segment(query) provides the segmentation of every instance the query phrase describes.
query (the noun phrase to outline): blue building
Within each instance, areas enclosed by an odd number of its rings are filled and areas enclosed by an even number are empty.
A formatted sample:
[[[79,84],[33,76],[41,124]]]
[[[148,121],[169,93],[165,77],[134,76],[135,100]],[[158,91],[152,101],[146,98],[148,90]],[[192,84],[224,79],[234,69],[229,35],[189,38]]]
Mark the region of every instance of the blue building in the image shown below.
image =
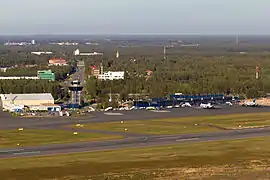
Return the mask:
[[[178,95],[172,94],[167,97],[169,98],[152,98],[152,100],[150,101],[134,101],[134,106],[138,108],[155,107],[160,107],[173,106],[186,102],[197,104],[197,103],[208,102],[218,102],[220,103],[229,101],[233,101],[233,100],[237,101],[238,99],[237,97],[227,96],[223,94],[217,94],[197,95]]]

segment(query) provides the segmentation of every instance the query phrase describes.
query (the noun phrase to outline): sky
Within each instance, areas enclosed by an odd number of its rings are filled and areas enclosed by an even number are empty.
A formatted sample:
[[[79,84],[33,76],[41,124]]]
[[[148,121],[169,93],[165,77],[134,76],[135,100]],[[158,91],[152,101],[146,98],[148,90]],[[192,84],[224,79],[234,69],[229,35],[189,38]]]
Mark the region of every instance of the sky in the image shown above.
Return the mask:
[[[270,25],[269,21],[270,13],[270,0],[169,0],[0,0],[0,34],[205,34],[209,35],[214,34],[232,34],[236,35],[247,34],[270,34]]]

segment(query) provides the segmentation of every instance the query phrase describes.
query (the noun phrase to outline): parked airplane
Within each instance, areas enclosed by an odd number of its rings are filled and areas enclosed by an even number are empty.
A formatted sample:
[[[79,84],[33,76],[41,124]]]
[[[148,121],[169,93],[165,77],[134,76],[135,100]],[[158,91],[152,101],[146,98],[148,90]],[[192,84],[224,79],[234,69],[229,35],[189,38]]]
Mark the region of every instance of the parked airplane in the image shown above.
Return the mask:
[[[183,104],[182,103],[181,107],[192,107],[190,103],[187,102]]]
[[[211,105],[211,103],[203,104],[202,102],[200,105],[201,108],[206,109],[214,109],[214,107],[215,106]]]
[[[146,110],[156,110],[156,108],[151,106],[149,107],[147,107]]]
[[[251,107],[255,107],[259,105],[256,103],[256,99],[255,98],[252,102],[246,101],[244,102],[243,106]]]
[[[226,102],[225,104],[230,106],[234,105],[230,102]]]
[[[113,109],[112,107],[109,107],[104,110],[106,112],[110,110],[114,110]]]

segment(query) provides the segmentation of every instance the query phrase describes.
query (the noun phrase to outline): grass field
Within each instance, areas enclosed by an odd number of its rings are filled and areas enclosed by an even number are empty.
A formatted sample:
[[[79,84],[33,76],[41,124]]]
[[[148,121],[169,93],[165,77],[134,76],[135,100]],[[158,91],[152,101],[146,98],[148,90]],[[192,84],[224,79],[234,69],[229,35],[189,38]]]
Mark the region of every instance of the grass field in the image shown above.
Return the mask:
[[[6,147],[13,147],[18,145],[21,146],[37,145],[53,143],[69,143],[73,142],[90,141],[96,141],[100,140],[111,139],[122,138],[121,136],[109,135],[102,134],[84,133],[79,133],[75,136],[72,131],[50,130],[34,130],[28,129],[26,130],[21,131],[15,130],[1,130],[0,133],[0,146],[1,148]]]
[[[208,116],[196,117],[178,118],[166,119],[167,122],[180,123],[178,124],[187,123],[208,124],[216,125],[222,127],[232,129],[238,128],[239,129],[244,128],[266,126],[270,126],[270,113],[247,113],[245,114],[236,114],[226,115]],[[161,120],[159,121],[165,121],[165,119]]]
[[[194,117],[184,117],[178,118],[158,119],[149,120],[131,121],[117,122],[97,123],[87,124],[83,126],[87,129],[98,130],[102,130],[124,132],[126,128],[128,132],[143,134],[179,134],[196,133],[211,132],[229,129],[237,129],[254,127],[258,127],[270,125],[270,113],[255,113],[253,114],[242,114],[226,115]]]
[[[128,133],[129,132],[141,134],[179,134],[184,133],[182,134],[193,132],[205,132],[214,131],[217,129],[205,126],[199,126],[194,124],[188,123],[181,125],[174,124],[163,121],[158,121],[154,120],[150,121],[146,120],[148,121],[126,121],[122,123],[120,122],[95,123],[85,125],[83,128],[94,130],[104,130],[121,132],[125,132],[126,128]]]
[[[118,150],[100,152],[76,154],[29,158],[9,159],[1,159],[0,164],[0,179],[17,179],[24,180],[41,179],[68,180],[66,179],[81,180],[87,179],[98,180],[108,179],[126,180],[130,179],[135,180],[139,180],[143,179],[148,180],[156,179],[160,180],[173,179],[186,179],[195,178],[219,180],[220,179],[235,179],[252,180],[261,178],[270,179],[270,170],[268,166],[270,162],[270,137],[263,138],[259,138],[240,140],[221,141],[211,142],[182,144],[170,146],[146,148]]]

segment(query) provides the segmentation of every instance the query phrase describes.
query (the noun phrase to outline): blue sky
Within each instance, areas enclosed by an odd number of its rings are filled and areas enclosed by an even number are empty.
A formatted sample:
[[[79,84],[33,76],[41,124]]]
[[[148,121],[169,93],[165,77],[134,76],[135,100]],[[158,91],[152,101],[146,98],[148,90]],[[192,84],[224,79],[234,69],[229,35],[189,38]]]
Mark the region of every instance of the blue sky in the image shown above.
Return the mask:
[[[270,0],[169,0],[72,0],[0,0],[0,34],[99,34],[270,34],[270,25],[269,21],[270,13]]]

